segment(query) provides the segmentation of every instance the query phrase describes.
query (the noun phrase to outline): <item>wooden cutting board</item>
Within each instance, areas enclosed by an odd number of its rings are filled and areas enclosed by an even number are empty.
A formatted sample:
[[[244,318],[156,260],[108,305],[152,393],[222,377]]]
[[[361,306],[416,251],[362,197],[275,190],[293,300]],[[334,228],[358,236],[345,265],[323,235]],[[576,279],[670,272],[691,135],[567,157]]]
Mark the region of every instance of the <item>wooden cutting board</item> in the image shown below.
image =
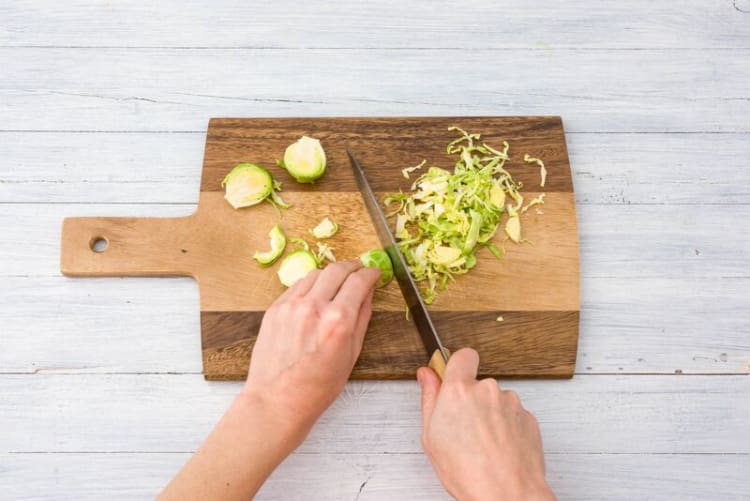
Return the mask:
[[[527,201],[541,191],[547,193],[541,215],[530,209],[521,220],[523,233],[534,245],[506,243],[506,257],[499,262],[484,248],[478,253],[478,265],[440,294],[430,310],[444,343],[451,351],[468,345],[480,351],[482,377],[572,377],[575,365],[579,322],[579,260],[574,194],[562,123],[560,117],[445,117],[437,118],[339,118],[213,119],[209,122],[198,209],[192,216],[177,218],[65,218],[62,228],[61,271],[68,276],[193,276],[199,283],[200,293],[203,366],[206,379],[243,379],[246,374],[252,348],[264,311],[283,290],[275,274],[279,264],[262,269],[252,258],[254,251],[268,249],[268,231],[278,221],[288,235],[312,239],[307,231],[327,215],[340,225],[340,232],[329,240],[340,260],[380,246],[357,188],[345,151],[348,146],[357,155],[378,195],[409,188],[412,181],[402,177],[401,169],[427,159],[428,163],[452,169],[455,161],[445,153],[446,144],[457,136],[447,128],[453,124],[482,135],[482,141],[499,149],[508,140],[511,159],[505,166],[523,185]],[[417,368],[428,360],[413,324],[406,319],[403,300],[395,282],[376,292],[373,316],[361,355],[351,377],[357,379],[413,379]],[[263,164],[283,186],[282,197],[294,207],[280,213],[268,203],[236,211],[223,199],[222,178],[240,161]],[[325,176],[313,185],[299,184],[275,164],[286,147],[304,134],[321,140],[329,160]],[[539,189],[539,168],[522,161],[525,152],[543,159],[548,170],[546,186]],[[96,240],[106,240],[107,248],[100,252],[93,250]],[[500,244],[502,230],[495,239]]]

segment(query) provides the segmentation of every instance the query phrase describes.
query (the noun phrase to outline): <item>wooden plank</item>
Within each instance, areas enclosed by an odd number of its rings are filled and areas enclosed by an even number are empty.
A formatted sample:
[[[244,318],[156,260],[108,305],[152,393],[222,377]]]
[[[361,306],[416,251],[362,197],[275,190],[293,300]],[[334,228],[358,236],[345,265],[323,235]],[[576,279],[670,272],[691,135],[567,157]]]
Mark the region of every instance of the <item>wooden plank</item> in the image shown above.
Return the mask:
[[[199,301],[197,285],[190,279],[97,279],[81,280],[58,277],[4,278],[0,279],[0,372],[132,373],[153,372],[201,373]],[[692,373],[733,374],[750,372],[750,313],[745,306],[745,298],[750,296],[750,279],[712,277],[700,278],[687,276],[670,278],[588,278],[583,280],[577,373]]]
[[[749,406],[750,376],[589,376],[581,375],[569,381],[504,381],[503,386],[517,391],[528,409],[537,414],[547,451],[551,453],[634,453],[667,454],[750,453],[750,432],[746,425]],[[201,375],[8,375],[0,376],[0,426],[14,431],[3,438],[2,452],[155,452],[195,450],[241,387],[241,383],[205,382]],[[299,450],[303,453],[420,453],[420,391],[416,382],[411,381],[349,382],[345,391],[324,415]]]
[[[726,50],[653,50],[621,51],[615,55],[603,50],[539,51],[509,49],[498,52],[479,49],[458,52],[449,60],[443,50],[406,49],[401,51],[381,50],[343,52],[336,50],[266,50],[72,49],[0,48],[0,60],[4,61],[4,85],[0,97],[4,105],[2,130],[204,131],[209,116],[254,116],[535,115],[554,114],[564,116],[568,132],[749,132],[750,103],[746,90],[750,49]],[[440,75],[439,84],[424,86],[424,75]],[[288,75],[305,75],[305,85],[298,85],[299,80]],[[493,62],[498,68],[490,79],[487,75]],[[45,113],[28,113],[37,108]]]
[[[0,167],[0,203],[104,203],[197,204],[205,135],[201,132],[172,134],[134,133],[88,133],[1,132],[4,160]],[[578,206],[592,204],[750,204],[750,172],[744,168],[744,159],[750,156],[750,142],[745,134],[566,134]],[[660,168],[649,168],[656,161]]]
[[[165,1],[155,4],[116,2],[106,4],[77,0],[61,4],[35,0],[19,4],[11,3],[0,7],[0,15],[5,21],[0,32],[0,45],[170,47],[313,47],[351,49],[421,47],[476,49],[517,47],[547,50],[564,47],[616,48],[689,47],[750,47],[750,40],[740,2],[722,2],[682,1],[677,5],[637,0],[622,5],[575,0],[561,4],[552,0],[537,0],[531,4],[519,0],[507,1],[497,5],[476,0],[464,2],[459,10],[448,3],[383,1],[375,3],[348,3],[341,0],[318,2],[314,5],[285,2],[261,3],[248,9],[228,0],[212,2],[210,7],[194,3],[189,10],[176,0]]]
[[[559,499],[587,501],[663,498],[702,501],[708,499],[745,500],[749,484],[746,473],[750,465],[750,456],[742,455],[556,454],[547,454],[546,461],[548,480]],[[99,500],[103,491],[110,500],[152,499],[189,457],[189,453],[55,454],[0,454],[0,489],[11,499],[47,499],[51,497],[82,500]],[[426,458],[420,454],[293,454],[274,473],[257,496],[257,500],[357,499],[361,501],[389,499],[431,500],[450,499],[440,485]]]
[[[627,205],[581,205],[577,211],[581,259],[581,276],[585,278],[606,277],[672,277],[749,277],[746,249],[750,247],[750,234],[738,231],[750,217],[750,205],[679,206],[661,205]],[[0,254],[0,276],[59,276],[60,234],[63,216],[105,216],[166,217],[187,216],[195,210],[191,205],[161,205],[125,204],[103,205],[73,204],[0,204]]]

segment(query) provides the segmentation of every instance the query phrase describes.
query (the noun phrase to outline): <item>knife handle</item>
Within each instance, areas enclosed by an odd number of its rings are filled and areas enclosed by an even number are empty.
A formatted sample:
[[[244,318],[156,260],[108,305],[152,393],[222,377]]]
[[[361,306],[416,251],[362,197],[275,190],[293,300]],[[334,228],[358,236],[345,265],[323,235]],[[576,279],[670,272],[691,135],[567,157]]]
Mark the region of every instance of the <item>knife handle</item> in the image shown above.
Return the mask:
[[[443,380],[446,367],[446,362],[443,358],[439,350],[435,350],[432,355],[429,361],[428,366],[437,374],[441,381]],[[451,354],[449,350],[445,349],[447,355],[450,359]]]

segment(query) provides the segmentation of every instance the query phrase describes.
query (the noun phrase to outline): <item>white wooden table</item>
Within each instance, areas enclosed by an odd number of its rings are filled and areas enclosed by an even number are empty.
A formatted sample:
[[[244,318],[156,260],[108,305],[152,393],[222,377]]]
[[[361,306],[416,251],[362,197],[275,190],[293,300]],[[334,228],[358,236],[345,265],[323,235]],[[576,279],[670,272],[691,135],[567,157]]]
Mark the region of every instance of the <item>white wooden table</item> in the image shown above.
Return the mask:
[[[64,215],[175,215],[191,213],[197,202],[205,129],[211,116],[558,114],[564,118],[578,202],[581,249],[582,317],[577,375],[571,381],[507,381],[540,420],[548,459],[549,480],[561,499],[750,499],[750,67],[750,0],[629,1],[385,2],[314,2],[166,1],[161,2],[10,0],[0,3],[0,499],[128,499],[153,497],[195,449],[238,390],[238,383],[206,383],[201,374],[197,286],[188,279],[66,279],[58,273],[60,223]],[[258,497],[262,499],[441,499],[445,497],[419,445],[419,391],[415,382],[351,383],[302,447],[274,475]]]

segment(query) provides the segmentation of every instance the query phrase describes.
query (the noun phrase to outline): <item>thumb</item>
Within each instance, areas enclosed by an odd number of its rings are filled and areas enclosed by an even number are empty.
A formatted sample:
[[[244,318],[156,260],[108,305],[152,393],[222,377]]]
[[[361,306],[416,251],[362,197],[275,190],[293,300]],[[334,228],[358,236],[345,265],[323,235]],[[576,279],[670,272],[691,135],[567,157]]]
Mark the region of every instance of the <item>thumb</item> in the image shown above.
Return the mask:
[[[421,402],[423,431],[426,431],[430,419],[434,410],[439,392],[441,387],[441,381],[434,371],[426,367],[420,367],[417,372],[417,377],[421,386],[422,392],[422,398]]]

